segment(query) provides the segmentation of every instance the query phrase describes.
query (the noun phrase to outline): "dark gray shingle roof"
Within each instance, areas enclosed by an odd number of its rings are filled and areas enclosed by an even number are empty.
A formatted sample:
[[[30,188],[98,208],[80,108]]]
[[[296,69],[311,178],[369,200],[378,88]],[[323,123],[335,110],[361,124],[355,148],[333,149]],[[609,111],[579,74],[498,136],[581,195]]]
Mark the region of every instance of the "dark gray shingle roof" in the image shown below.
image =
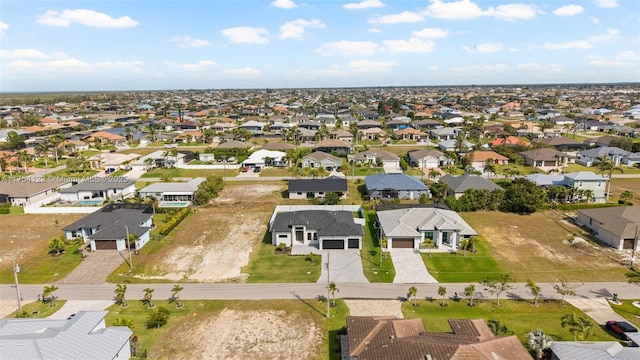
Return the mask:
[[[441,181],[448,185],[451,190],[456,193],[461,193],[469,189],[480,189],[492,191],[495,190],[503,190],[503,188],[488,180],[476,175],[465,174],[460,176],[444,175],[446,176],[441,177]]]
[[[351,212],[347,211],[304,210],[302,211],[286,212],[277,214],[272,224],[271,231],[276,232],[281,232],[290,231],[292,226],[301,225],[305,225],[309,229],[318,229],[318,236],[363,236],[363,231],[362,226],[355,223]]]

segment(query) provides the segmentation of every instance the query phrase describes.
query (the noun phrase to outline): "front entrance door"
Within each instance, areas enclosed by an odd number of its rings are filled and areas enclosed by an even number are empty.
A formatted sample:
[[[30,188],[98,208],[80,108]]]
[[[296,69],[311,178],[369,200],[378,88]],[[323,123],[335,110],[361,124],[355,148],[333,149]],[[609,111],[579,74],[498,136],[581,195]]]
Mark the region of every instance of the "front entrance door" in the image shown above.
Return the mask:
[[[295,238],[297,242],[303,243],[304,241],[304,230],[301,228],[296,228],[295,233]]]
[[[442,243],[448,246],[451,246],[449,239],[449,233],[447,232],[442,232]]]

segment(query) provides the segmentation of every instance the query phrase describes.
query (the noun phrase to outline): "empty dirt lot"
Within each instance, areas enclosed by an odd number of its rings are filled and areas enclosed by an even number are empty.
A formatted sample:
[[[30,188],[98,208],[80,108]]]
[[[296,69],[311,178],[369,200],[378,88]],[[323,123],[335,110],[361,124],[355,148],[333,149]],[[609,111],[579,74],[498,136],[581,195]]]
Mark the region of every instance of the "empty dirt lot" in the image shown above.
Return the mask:
[[[253,247],[262,240],[268,226],[268,220],[281,195],[284,186],[279,183],[261,184],[253,183],[227,183],[220,196],[207,206],[201,207],[162,241],[167,243],[158,251],[148,256],[140,257],[141,263],[145,264],[145,273],[141,276],[148,279],[187,280],[202,282],[243,281],[247,275],[241,274],[241,268],[247,265]]]

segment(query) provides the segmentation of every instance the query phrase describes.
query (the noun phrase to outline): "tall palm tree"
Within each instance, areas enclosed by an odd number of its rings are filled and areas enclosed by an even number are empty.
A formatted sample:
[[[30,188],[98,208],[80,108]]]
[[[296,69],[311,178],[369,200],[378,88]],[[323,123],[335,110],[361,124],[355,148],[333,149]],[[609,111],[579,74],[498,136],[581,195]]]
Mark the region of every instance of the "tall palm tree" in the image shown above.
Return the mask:
[[[533,304],[536,308],[538,305],[538,300],[541,290],[540,286],[536,284],[533,280],[529,279],[527,279],[526,287],[528,288],[534,297],[534,302]]]
[[[470,306],[474,306],[473,303],[473,296],[475,292],[475,286],[474,284],[470,284],[470,285],[464,288],[464,292],[465,296],[469,297],[470,302],[469,303],[468,305]]]
[[[46,140],[38,144],[35,148],[35,153],[39,156],[44,156],[45,166],[48,167],[48,154],[50,147],[50,143],[45,139]]]
[[[640,271],[635,270],[631,270],[631,271],[625,274],[628,283],[633,284],[640,286]]]
[[[23,150],[16,153],[17,159],[17,160],[23,167],[24,173],[28,173],[27,167],[29,162],[31,158],[31,155],[25,150]]]
[[[332,306],[336,306],[335,297],[335,292],[339,292],[339,290],[334,282],[330,282],[329,286],[328,284],[328,289],[332,297]]]
[[[577,341],[577,337],[578,329],[577,330],[578,319],[573,311],[572,313],[564,315],[561,319],[561,327],[563,328],[568,327],[570,332],[572,333],[574,337],[574,341]]]
[[[148,308],[152,308],[155,306],[152,304],[152,300],[153,292],[156,291],[152,288],[147,288],[143,289],[144,294],[143,298],[143,302],[147,304]]]
[[[179,293],[183,290],[183,287],[181,285],[177,284],[172,288],[172,298],[175,299],[176,303],[176,307],[182,307],[182,304],[179,297]]]
[[[416,306],[417,306],[416,300],[417,294],[417,289],[415,286],[411,286],[408,291],[409,298],[413,298],[413,305]]]
[[[445,286],[440,286],[438,289],[438,293],[441,297],[442,295],[442,301],[441,306],[446,306],[445,299],[445,295],[446,297],[447,290]]]
[[[553,341],[551,337],[547,335],[541,329],[537,329],[526,334],[527,339],[529,348],[532,351],[536,353],[536,359],[540,360],[545,350],[547,350],[551,345]]]
[[[4,172],[8,167],[11,173],[11,168],[9,167],[10,161],[10,157],[8,154],[1,157],[0,158],[0,173]]]
[[[598,168],[603,175],[607,173],[608,180],[606,201],[609,202],[609,198],[611,189],[612,175],[614,171],[619,171],[620,173],[624,173],[624,170],[620,167],[615,165],[613,161],[609,160],[606,156],[602,155],[598,160]]]
[[[127,305],[125,298],[127,287],[127,285],[123,284],[117,284],[115,289],[114,291],[116,299],[116,303],[121,305],[122,307],[126,307]]]
[[[58,151],[58,145],[64,141],[64,137],[59,135],[54,135],[50,137],[49,136],[49,141],[53,150],[55,157],[56,164],[58,164],[59,160]]]
[[[44,301],[45,298],[50,296],[51,298],[49,307],[53,307],[55,306],[54,302],[55,296],[54,297],[54,292],[59,289],[58,287],[52,284],[52,285],[44,287],[42,295]]]

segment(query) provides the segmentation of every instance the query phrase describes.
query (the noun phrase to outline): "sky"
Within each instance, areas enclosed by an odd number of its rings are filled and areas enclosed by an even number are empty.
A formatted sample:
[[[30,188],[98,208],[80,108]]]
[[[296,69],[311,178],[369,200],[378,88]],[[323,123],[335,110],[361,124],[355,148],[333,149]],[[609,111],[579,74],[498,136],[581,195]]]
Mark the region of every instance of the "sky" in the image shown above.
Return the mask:
[[[59,1],[1,0],[0,5],[0,91],[99,91],[240,88],[276,88],[524,84],[640,82],[640,0],[410,0],[360,0],[349,1],[327,0],[110,0]]]

